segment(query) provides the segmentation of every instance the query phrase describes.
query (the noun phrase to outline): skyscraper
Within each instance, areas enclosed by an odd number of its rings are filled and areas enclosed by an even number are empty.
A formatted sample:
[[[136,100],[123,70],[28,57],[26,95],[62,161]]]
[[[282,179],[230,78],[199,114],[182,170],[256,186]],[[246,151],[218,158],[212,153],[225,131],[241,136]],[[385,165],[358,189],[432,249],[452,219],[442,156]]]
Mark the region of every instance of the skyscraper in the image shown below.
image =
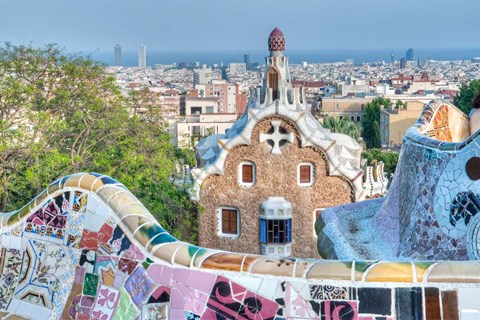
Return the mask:
[[[141,67],[146,67],[146,47],[144,44],[140,44],[138,48],[138,66]]]
[[[414,50],[413,48],[409,48],[406,53],[406,60],[409,61],[413,61],[414,59]]]
[[[115,60],[115,66],[121,66],[121,46],[120,44],[116,44],[114,48]]]

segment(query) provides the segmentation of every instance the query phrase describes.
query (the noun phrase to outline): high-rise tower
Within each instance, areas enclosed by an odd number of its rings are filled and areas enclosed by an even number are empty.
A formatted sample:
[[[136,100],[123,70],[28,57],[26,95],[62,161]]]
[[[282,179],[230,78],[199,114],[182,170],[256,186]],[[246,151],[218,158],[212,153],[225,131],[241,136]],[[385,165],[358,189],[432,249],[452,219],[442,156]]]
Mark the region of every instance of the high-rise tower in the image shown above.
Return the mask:
[[[413,61],[414,59],[414,50],[413,48],[409,48],[406,53],[406,60],[409,61]]]
[[[146,47],[144,44],[140,44],[138,48],[138,66],[141,67],[146,67]]]
[[[246,65],[247,70],[250,69],[250,55],[248,54],[244,54],[244,62]]]
[[[115,62],[115,66],[121,66],[121,46],[120,44],[116,44],[114,48]]]

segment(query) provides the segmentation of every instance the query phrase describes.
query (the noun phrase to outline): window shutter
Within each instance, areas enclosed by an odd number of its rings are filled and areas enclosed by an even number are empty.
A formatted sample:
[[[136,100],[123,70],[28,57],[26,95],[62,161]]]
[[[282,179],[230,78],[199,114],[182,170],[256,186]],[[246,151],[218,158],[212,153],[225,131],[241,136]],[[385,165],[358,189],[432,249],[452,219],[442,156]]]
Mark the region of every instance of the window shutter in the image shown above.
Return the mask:
[[[300,183],[311,183],[311,166],[309,165],[300,165]]]
[[[291,231],[292,219],[287,219],[286,221],[287,227],[286,242],[291,242]]]
[[[223,209],[222,210],[222,233],[229,234],[236,234],[238,233],[237,226],[237,210]]]
[[[266,239],[266,220],[264,219],[260,219],[260,240],[262,243],[266,243],[267,242]]]
[[[243,164],[242,167],[242,182],[247,183],[253,183],[253,166],[249,164]]]
[[[228,233],[229,223],[229,217],[228,210],[223,209],[222,212],[222,233]]]
[[[237,211],[235,210],[230,210],[230,224],[229,229],[232,234],[237,234]]]

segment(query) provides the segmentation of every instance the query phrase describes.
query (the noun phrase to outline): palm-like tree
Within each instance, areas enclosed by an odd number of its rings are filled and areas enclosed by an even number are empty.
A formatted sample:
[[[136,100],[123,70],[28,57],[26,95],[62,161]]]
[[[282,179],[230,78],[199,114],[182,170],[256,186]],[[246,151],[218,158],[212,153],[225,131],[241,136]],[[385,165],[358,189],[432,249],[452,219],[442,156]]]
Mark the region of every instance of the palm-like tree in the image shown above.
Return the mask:
[[[331,132],[338,133],[342,133],[348,135],[356,140],[361,137],[361,129],[359,124],[347,119],[334,116],[327,116],[323,120],[323,127],[330,130]]]

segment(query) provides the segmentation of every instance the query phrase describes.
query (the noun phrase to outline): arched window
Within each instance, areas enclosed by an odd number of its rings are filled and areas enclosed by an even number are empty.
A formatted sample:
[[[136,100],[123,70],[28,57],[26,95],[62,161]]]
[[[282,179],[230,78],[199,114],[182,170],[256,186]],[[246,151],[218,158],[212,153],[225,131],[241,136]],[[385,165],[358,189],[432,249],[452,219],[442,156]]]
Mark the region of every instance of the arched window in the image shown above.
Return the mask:
[[[278,73],[274,68],[270,68],[270,69],[267,74],[268,88],[272,88],[273,93],[272,94],[272,98],[273,100],[278,99],[278,83],[279,77]]]

